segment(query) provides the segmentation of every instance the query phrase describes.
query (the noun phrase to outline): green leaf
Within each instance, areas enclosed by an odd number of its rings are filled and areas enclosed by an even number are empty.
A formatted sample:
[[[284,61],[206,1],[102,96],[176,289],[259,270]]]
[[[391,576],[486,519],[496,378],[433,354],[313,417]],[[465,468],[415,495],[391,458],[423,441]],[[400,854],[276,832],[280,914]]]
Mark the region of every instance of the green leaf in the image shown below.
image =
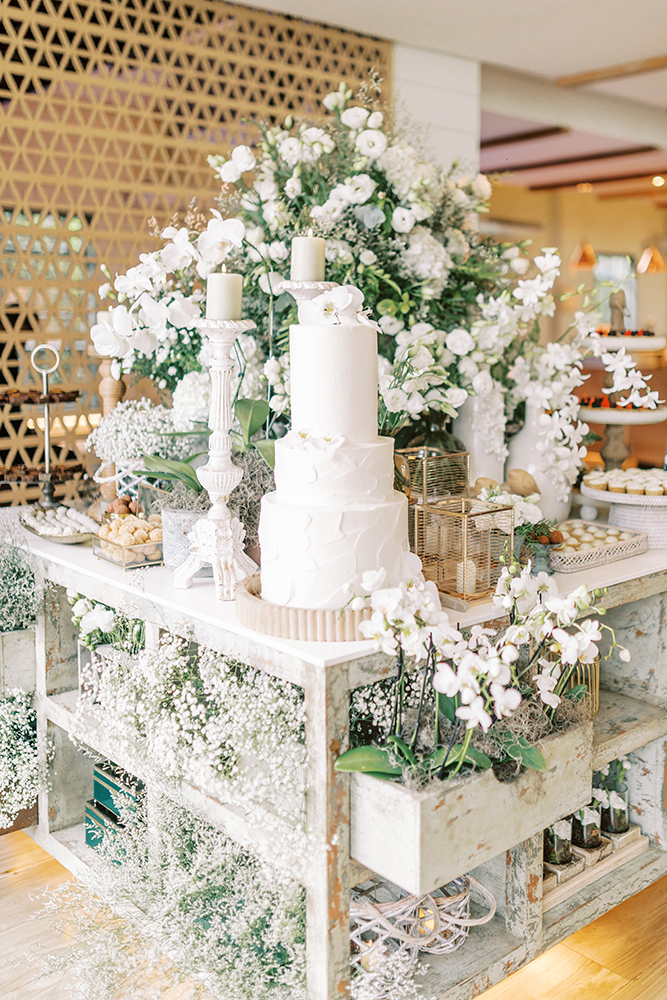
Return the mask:
[[[351,749],[340,755],[334,764],[334,770],[341,772],[355,772],[380,773],[388,775],[400,776],[402,772],[401,768],[392,764],[386,749],[372,746],[360,746]]]
[[[438,710],[444,715],[446,719],[454,725],[457,721],[455,713],[457,705],[456,698],[450,697],[438,692],[437,699]]]
[[[580,702],[586,694],[588,690],[586,684],[578,684],[564,692],[563,696],[575,702]]]
[[[253,443],[255,448],[261,455],[267,464],[271,469],[275,469],[275,440],[271,439],[261,439]]]
[[[267,400],[245,399],[237,399],[235,407],[235,414],[241,428],[244,444],[248,447],[254,434],[258,432],[269,416],[270,408]]]
[[[369,776],[377,779],[387,781],[393,781],[396,777],[400,777],[402,772],[399,772],[399,774],[380,772],[367,771],[363,773],[365,773]]]
[[[411,765],[415,765],[417,763],[415,755],[406,743],[401,738],[394,734],[393,734],[388,737],[387,742],[394,744],[400,752]]]
[[[195,471],[189,463],[153,457],[144,455],[142,457],[146,465],[146,474],[154,473],[153,478],[175,479],[182,482],[191,489],[199,493],[203,488],[196,475]]]
[[[527,750],[522,748],[521,757],[521,761],[527,768],[538,771],[545,771],[547,766],[545,759],[539,750],[535,747],[530,747]]]
[[[481,769],[487,769],[491,767],[493,762],[487,755],[469,746],[463,758],[464,761],[472,764]],[[447,752],[447,747],[441,747],[435,754],[429,755],[430,759],[429,766],[433,769],[441,767]],[[462,744],[455,744],[451,750],[447,762],[447,767],[457,764],[461,757],[463,746]]]

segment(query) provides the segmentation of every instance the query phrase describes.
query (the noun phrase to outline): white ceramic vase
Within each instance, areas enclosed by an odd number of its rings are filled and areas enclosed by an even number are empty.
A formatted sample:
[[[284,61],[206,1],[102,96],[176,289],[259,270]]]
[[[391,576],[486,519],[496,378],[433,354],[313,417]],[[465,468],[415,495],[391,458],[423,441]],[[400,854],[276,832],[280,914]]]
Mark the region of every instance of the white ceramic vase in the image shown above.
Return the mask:
[[[470,454],[470,484],[473,485],[478,478],[483,477],[492,479],[499,483],[504,481],[504,463],[497,458],[495,454],[486,452],[487,438],[482,429],[475,429],[474,424],[475,409],[478,405],[477,396],[470,395],[458,410],[458,415],[452,425],[452,434],[460,440]]]
[[[526,403],[526,417],[524,427],[509,442],[509,453],[506,464],[506,474],[512,469],[520,469],[529,473],[534,479],[541,494],[539,506],[545,520],[563,520],[568,516],[571,505],[571,497],[564,501],[557,499],[554,488],[546,472],[546,462],[541,452],[536,448],[541,432],[539,421],[542,410],[537,404]]]

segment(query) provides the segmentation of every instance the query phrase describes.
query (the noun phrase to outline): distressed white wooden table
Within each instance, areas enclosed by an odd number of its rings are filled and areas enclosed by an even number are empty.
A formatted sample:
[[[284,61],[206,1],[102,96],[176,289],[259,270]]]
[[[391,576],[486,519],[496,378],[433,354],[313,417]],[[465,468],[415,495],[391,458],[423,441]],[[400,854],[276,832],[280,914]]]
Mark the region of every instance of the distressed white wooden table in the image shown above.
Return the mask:
[[[69,587],[111,606],[120,606],[147,623],[147,643],[157,644],[161,630],[187,637],[304,688],[307,717],[307,824],[315,846],[307,858],[293,857],[290,870],[307,889],[307,979],[309,1000],[340,1000],[347,995],[349,978],[349,890],[368,872],[350,857],[350,802],[348,776],[334,773],[333,762],[348,745],[349,690],[393,674],[394,661],[373,651],[369,643],[305,643],[257,635],[236,622],[233,605],[218,603],[211,580],[196,581],[188,592],[171,588],[171,572],[163,567],[125,572],[94,557],[90,548],[61,545],[28,537],[47,587],[36,636],[38,718],[56,744],[51,791],[39,798],[39,825],[28,832],[74,874],[87,864],[83,822],[84,803],[90,794],[90,761],[67,740],[78,692],[76,637],[64,591]],[[557,576],[562,591],[581,585],[610,588],[605,603],[619,639],[634,652],[630,665],[616,659],[602,670],[601,708],[595,722],[595,767],[624,753],[633,753],[641,766],[634,769],[631,793],[635,820],[652,840],[650,850],[544,914],[542,910],[542,834],[537,834],[474,870],[498,898],[498,913],[489,924],[473,930],[465,946],[450,956],[429,957],[429,970],[422,982],[426,994],[453,1000],[472,999],[545,949],[667,873],[667,820],[665,814],[665,738],[667,734],[667,665],[661,628],[667,600],[667,550],[653,550],[640,556],[578,574]],[[271,853],[271,834],[235,809],[194,787],[182,785],[183,794],[231,837],[264,855]],[[497,617],[489,602],[459,616],[461,627],[483,622]],[[110,733],[93,748],[138,774],[131,760],[119,759]],[[455,834],[475,840],[473,823]]]

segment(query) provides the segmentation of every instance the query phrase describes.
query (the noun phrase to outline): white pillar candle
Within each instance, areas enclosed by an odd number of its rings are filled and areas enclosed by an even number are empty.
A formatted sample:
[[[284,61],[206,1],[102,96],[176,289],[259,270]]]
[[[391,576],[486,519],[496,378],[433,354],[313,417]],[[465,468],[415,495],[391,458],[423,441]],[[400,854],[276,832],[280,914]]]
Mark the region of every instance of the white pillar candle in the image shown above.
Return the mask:
[[[470,595],[476,591],[476,564],[470,559],[457,562],[456,573],[456,587],[458,593]]]
[[[243,278],[241,274],[229,272],[216,272],[210,274],[207,281],[207,295],[206,318],[216,320],[239,320],[242,316],[242,296]]]
[[[325,239],[321,237],[305,236],[301,237],[294,237],[292,241],[291,258],[291,281],[323,281],[325,274]]]

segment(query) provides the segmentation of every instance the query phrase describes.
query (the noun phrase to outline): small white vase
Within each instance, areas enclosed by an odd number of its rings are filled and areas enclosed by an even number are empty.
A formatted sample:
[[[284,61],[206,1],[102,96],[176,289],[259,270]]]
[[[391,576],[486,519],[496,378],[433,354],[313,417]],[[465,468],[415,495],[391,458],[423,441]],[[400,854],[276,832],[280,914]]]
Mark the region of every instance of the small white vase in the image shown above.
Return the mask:
[[[541,494],[539,503],[544,519],[561,521],[568,516],[571,505],[571,497],[564,501],[557,499],[554,488],[546,472],[546,462],[541,452],[536,448],[541,432],[539,421],[542,410],[538,404],[526,403],[526,415],[524,427],[509,442],[509,453],[506,464],[506,474],[512,469],[521,469],[529,473],[534,479]]]
[[[458,408],[458,415],[452,424],[452,434],[460,440],[470,454],[470,484],[473,485],[479,477],[490,478],[500,484],[504,479],[504,464],[494,453],[486,453],[487,439],[483,431],[473,427],[477,397],[470,394],[462,406]]]

